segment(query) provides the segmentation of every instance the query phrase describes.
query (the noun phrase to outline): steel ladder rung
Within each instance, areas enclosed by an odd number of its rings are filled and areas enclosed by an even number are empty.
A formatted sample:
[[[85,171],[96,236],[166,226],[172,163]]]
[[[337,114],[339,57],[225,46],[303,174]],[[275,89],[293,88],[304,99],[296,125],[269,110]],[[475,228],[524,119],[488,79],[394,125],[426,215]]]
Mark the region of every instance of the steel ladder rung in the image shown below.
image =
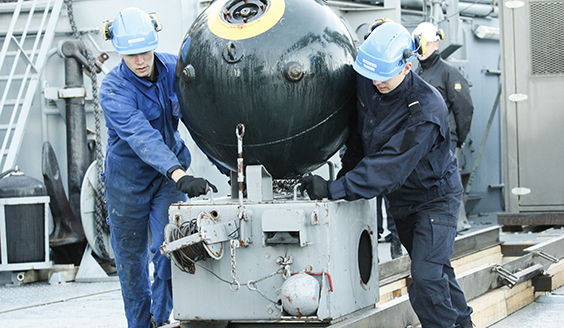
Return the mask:
[[[0,139],[0,168],[12,167],[16,162],[23,137],[27,120],[36,92],[39,81],[37,77],[42,71],[55,35],[57,24],[64,0],[52,0],[44,1],[40,0],[28,1],[20,0],[16,3],[0,4],[0,14],[13,14],[9,28],[5,31],[4,40],[0,53],[0,69],[3,73],[0,77],[0,82],[4,84],[0,104],[0,111],[5,123],[11,122],[11,124],[0,124],[0,129],[3,133]],[[27,21],[23,29],[16,28],[17,23]],[[18,99],[7,99],[18,94]],[[26,73],[22,74],[21,68],[25,68]],[[41,18],[40,22],[33,19],[37,17]],[[26,49],[33,44],[33,49]],[[26,38],[17,37],[18,34]],[[7,47],[13,47],[10,51]],[[32,19],[29,15],[33,15]]]
[[[17,99],[6,99],[4,106],[15,106],[16,104],[23,105],[25,99],[20,99],[18,103]]]
[[[15,74],[11,76],[12,80],[23,80],[25,76],[24,74]],[[0,75],[0,81],[6,81],[10,79],[10,76],[8,75]]]

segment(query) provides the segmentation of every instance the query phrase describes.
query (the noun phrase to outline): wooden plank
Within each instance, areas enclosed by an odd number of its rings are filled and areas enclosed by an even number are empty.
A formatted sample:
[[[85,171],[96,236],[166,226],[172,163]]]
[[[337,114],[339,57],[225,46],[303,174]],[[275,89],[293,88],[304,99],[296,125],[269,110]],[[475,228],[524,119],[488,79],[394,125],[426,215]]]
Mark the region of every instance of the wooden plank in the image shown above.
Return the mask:
[[[493,290],[469,302],[469,304],[474,310],[472,316],[472,320],[477,328],[485,328],[504,318],[510,314],[533,302],[535,297],[534,288],[530,280],[510,288],[506,286]]]
[[[508,315],[517,311],[529,304],[534,302],[535,298],[534,287],[531,285],[519,293],[506,298],[507,308],[507,313]]]
[[[407,286],[403,286],[405,287],[400,288],[384,293],[381,292],[379,301],[376,305],[376,307],[382,306],[384,304],[400,297],[408,294]]]
[[[407,279],[404,278],[399,280],[380,286],[379,291],[380,296],[379,301],[375,306],[380,306],[392,300],[407,294]]]
[[[460,272],[465,272],[485,264],[494,263],[500,264],[502,261],[501,247],[498,245],[453,261],[452,265],[458,276]],[[408,294],[407,289],[408,281],[404,278],[380,286],[380,295],[379,302],[375,305],[380,306],[398,297]]]
[[[552,289],[556,289],[564,285],[564,261],[562,260],[556,264],[552,264],[547,271],[547,273],[553,275],[552,280]]]
[[[495,246],[470,255],[456,260],[452,261],[452,265],[456,274],[459,274],[488,263],[493,263],[502,264],[503,258],[500,245]]]
[[[472,314],[472,321],[477,328],[484,328],[506,317],[507,315],[507,309],[504,297],[504,291],[500,289],[495,289],[469,302],[469,305],[473,308],[474,312]]]

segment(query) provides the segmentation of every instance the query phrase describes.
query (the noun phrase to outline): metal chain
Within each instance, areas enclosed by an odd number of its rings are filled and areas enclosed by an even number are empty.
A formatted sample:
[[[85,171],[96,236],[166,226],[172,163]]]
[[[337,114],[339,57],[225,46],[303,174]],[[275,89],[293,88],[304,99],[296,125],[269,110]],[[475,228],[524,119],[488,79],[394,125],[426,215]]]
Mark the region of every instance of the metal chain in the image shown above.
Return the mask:
[[[231,239],[230,241],[231,257],[231,270],[232,282],[230,286],[231,291],[235,291],[239,290],[240,284],[237,280],[236,263],[235,252],[235,248],[240,246],[239,245],[239,241],[237,240]]]
[[[104,159],[104,155],[102,151],[101,128],[101,118],[102,112],[98,96],[98,82],[96,73],[97,69],[94,57],[89,48],[84,45],[89,66],[91,82],[92,82],[92,91],[94,107],[95,128],[96,158],[97,179],[95,202],[96,239],[104,260],[110,260],[110,256],[106,248],[103,237],[103,232],[109,233],[109,228],[106,222],[107,210],[105,206],[104,191],[104,187],[102,181],[100,181],[100,174],[104,169],[103,165]],[[73,0],[65,0],[69,21],[75,38],[84,43],[76,25],[73,12]]]
[[[270,274],[256,280],[250,280],[246,283],[242,284],[231,282],[227,280],[222,278],[212,271],[204,266],[201,265],[194,260],[188,257],[185,258],[190,261],[194,265],[199,267],[208,272],[214,276],[222,282],[229,284],[231,289],[231,286],[248,286],[249,290],[258,292],[262,297],[271,302],[278,305],[278,301],[274,301],[267,297],[265,293],[259,290],[256,285],[257,283],[282,273],[284,272],[285,268],[282,267]],[[181,268],[179,268],[183,271],[188,272]]]

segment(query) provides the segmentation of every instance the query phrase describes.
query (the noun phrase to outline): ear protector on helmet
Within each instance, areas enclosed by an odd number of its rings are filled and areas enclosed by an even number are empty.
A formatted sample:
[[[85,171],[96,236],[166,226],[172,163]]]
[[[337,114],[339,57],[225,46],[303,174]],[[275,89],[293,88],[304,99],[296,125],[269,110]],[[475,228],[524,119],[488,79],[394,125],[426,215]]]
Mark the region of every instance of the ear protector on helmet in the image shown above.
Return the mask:
[[[438,29],[436,33],[440,40],[444,40],[444,31],[442,29]]]
[[[421,55],[425,53],[427,44],[426,38],[421,35],[413,35],[413,41],[415,46],[415,50],[417,54]],[[409,49],[405,49],[403,52],[402,64],[405,64],[409,58],[413,57],[413,51]]]
[[[112,25],[113,21],[107,20],[103,23],[102,31],[103,33],[103,37],[105,41],[111,40],[113,37],[113,32]],[[150,16],[151,20],[156,32],[158,32],[162,30],[162,26],[159,21],[156,12],[151,12],[147,14]]]
[[[103,37],[105,41],[111,40],[113,38],[112,21],[108,20],[107,20],[105,21],[104,21],[102,29]]]
[[[371,33],[378,27],[387,22],[393,22],[393,20],[385,18],[376,20],[370,25],[369,32],[365,34],[364,39],[365,41]]]
[[[427,41],[425,37],[421,35],[414,35],[413,37],[416,49],[416,51],[419,55],[423,55],[425,53],[427,45]]]
[[[151,17],[151,20],[155,28],[155,31],[158,32],[162,30],[162,26],[159,21],[156,12],[151,12],[147,14]]]

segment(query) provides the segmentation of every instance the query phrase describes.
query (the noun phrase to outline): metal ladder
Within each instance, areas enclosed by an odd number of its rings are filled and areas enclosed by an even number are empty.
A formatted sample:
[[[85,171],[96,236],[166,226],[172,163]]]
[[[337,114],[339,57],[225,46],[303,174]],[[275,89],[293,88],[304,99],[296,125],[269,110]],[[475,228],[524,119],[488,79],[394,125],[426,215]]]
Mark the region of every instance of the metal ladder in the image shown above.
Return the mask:
[[[64,0],[36,0],[30,1],[18,0],[17,3],[0,3],[0,14],[13,12],[7,32],[0,31],[0,40],[3,36],[3,43],[0,52],[0,90],[1,94],[0,103],[0,166],[3,172],[14,167],[22,141],[28,116],[46,60],[54,38],[56,26],[62,6]]]

